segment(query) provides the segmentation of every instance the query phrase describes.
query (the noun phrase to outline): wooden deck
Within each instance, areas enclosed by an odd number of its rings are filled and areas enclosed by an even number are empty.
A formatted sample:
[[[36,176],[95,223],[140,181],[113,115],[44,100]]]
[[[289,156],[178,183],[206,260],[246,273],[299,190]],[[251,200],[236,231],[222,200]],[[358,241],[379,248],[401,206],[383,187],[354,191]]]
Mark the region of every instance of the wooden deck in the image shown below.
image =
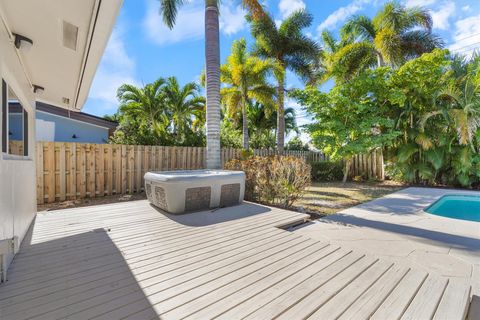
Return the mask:
[[[304,319],[464,319],[470,300],[470,286],[453,279],[438,278],[432,275],[331,245],[315,241],[275,227],[302,222],[307,215],[250,204],[208,212],[179,216],[164,215],[153,208],[145,201],[132,202],[63,210],[39,215],[8,273],[8,282],[0,286],[0,319],[109,319],[207,319],[211,318],[232,319]]]

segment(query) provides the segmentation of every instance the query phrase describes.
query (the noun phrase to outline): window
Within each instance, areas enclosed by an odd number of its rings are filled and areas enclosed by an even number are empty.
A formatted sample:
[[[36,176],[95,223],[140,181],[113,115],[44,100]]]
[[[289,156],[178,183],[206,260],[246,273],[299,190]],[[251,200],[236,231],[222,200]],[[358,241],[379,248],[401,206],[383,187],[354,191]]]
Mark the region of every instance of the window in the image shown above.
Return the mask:
[[[2,80],[2,152],[14,155],[23,156],[28,156],[28,112],[24,109],[15,93],[8,86],[4,80]]]

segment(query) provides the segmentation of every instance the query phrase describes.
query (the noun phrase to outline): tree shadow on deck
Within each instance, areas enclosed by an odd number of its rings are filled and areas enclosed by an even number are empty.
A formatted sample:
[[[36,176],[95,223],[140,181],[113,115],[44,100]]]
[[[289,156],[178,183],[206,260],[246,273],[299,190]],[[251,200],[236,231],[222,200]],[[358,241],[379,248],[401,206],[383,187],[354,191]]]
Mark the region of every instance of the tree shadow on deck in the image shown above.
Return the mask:
[[[195,226],[197,227],[214,225],[220,223],[237,220],[262,214],[272,211],[270,207],[248,202],[242,202],[244,203],[234,206],[214,209],[206,211],[191,212],[178,215],[168,213],[152,205],[151,206],[161,213],[166,217],[177,223],[188,226]]]
[[[8,281],[0,286],[0,319],[27,319],[40,316],[42,319],[73,318],[85,319],[106,313],[107,319],[110,312],[118,312],[118,308],[126,306],[135,306],[134,310],[141,311],[141,318],[154,318],[156,314],[148,299],[144,294],[122,253],[104,228],[67,236],[61,236],[62,229],[46,229],[36,230],[32,238],[35,223],[33,223],[24,241],[7,274]],[[118,314],[112,313],[112,319],[120,318]],[[129,313],[127,309],[122,315],[126,317]],[[38,243],[31,243],[33,239]]]

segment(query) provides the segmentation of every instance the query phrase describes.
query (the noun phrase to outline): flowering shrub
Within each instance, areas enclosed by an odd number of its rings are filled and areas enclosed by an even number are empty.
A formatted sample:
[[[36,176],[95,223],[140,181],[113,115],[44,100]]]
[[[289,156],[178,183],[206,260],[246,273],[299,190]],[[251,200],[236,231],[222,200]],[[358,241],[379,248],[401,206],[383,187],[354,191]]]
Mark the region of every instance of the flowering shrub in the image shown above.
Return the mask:
[[[294,202],[302,195],[306,187],[310,185],[311,179],[310,175],[311,169],[309,165],[303,159],[289,156],[274,156],[272,157],[253,157],[243,160],[232,160],[225,164],[225,168],[231,170],[239,170],[244,171],[246,175],[245,198],[246,200],[281,206],[287,208],[291,207]]]

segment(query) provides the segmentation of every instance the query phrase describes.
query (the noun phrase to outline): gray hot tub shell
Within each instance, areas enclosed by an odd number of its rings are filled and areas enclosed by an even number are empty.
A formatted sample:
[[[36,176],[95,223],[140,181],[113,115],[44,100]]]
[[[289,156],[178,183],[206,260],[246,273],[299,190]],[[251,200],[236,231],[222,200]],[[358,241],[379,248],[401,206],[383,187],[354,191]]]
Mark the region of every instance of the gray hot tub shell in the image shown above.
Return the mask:
[[[145,188],[148,199],[154,205],[167,212],[176,214],[234,205],[241,203],[244,199],[245,181],[245,174],[241,171],[217,170],[188,170],[184,171],[171,171],[151,172],[145,173]]]

